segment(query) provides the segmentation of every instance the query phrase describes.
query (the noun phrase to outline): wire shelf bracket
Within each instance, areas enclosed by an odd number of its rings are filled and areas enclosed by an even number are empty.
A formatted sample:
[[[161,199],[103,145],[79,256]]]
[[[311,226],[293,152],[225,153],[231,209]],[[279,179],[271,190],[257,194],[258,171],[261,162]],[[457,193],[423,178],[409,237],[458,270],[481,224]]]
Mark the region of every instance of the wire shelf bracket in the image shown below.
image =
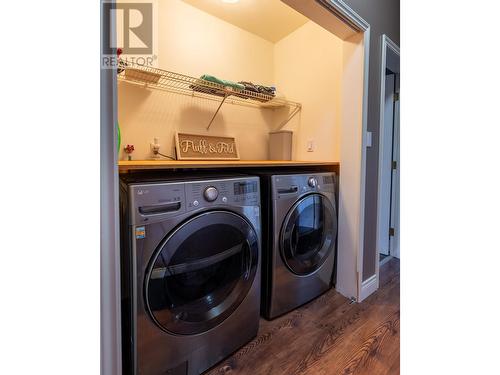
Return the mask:
[[[283,121],[278,128],[278,131],[283,129],[300,111],[301,110],[301,106],[299,103],[292,111],[286,120]]]
[[[226,100],[228,96],[227,94],[226,94],[223,99],[220,103],[216,111],[210,121],[206,129],[207,129],[207,132],[210,128],[210,127],[215,119],[220,110],[222,106]]]

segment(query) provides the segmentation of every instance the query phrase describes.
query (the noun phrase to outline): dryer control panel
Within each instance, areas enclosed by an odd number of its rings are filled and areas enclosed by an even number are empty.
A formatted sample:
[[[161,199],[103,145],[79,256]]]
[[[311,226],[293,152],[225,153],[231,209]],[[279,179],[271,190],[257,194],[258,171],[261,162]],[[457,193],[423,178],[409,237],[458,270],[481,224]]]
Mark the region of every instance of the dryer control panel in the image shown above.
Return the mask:
[[[301,195],[305,193],[318,192],[331,193],[335,193],[335,183],[336,175],[333,173],[312,173],[310,174],[280,175],[272,176],[272,187],[273,199],[286,199],[295,196]]]

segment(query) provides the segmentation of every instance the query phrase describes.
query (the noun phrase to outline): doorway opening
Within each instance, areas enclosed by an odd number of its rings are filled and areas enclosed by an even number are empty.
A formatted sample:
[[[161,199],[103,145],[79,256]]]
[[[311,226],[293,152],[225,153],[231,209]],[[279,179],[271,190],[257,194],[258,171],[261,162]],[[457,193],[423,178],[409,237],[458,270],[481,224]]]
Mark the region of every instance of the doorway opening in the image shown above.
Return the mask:
[[[392,42],[387,36],[383,34],[382,40],[381,89],[380,112],[379,168],[378,216],[377,247],[379,255],[378,264],[382,265],[393,257],[400,258],[400,229],[399,225],[400,191],[400,123],[399,119],[400,97],[400,58],[399,47]]]

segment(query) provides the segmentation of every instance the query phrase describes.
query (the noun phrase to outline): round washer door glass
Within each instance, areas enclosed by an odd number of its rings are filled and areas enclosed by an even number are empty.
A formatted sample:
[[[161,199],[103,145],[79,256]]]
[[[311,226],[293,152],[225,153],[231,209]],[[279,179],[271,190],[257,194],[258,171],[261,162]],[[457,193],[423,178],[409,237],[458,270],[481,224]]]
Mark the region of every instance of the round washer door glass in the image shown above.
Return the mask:
[[[243,218],[236,214],[224,211],[213,211],[196,216],[181,225],[164,239],[153,257],[145,280],[145,300],[147,308],[152,318],[159,327],[170,333],[185,335],[200,333],[210,329],[219,324],[233,312],[248,294],[256,274],[258,262],[258,237],[252,226]]]
[[[311,194],[298,201],[292,208],[285,219],[282,229],[281,236],[281,251],[283,260],[289,269],[296,274],[301,275],[306,275],[312,273],[322,266],[334,248],[335,239],[337,230],[337,222],[334,208],[328,199],[319,194]]]

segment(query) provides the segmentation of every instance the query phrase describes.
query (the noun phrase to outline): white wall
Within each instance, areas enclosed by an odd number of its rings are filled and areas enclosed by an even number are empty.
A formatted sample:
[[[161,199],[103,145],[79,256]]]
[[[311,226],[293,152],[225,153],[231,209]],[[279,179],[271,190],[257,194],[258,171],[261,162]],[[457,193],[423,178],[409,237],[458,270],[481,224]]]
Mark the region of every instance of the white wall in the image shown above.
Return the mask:
[[[155,136],[159,138],[162,148],[162,153],[173,154],[173,141],[175,130],[203,134],[235,136],[239,144],[241,159],[266,159],[269,127],[273,114],[271,110],[262,111],[254,108],[229,104],[225,104],[208,133],[205,128],[218,105],[217,101],[198,99],[170,93],[145,89],[120,81],[118,93],[118,116],[122,134],[122,144],[135,144],[134,159],[146,159],[151,156],[149,144]],[[273,70],[273,44],[261,38],[201,11],[179,0],[159,0],[158,5],[158,68],[195,76],[200,76],[206,73],[232,80],[246,80],[255,81],[265,84],[272,84]],[[122,151],[121,158],[125,160],[126,156]]]
[[[309,22],[275,44],[275,79],[277,86],[286,94],[287,98],[302,103],[302,109],[300,115],[286,126],[285,129],[294,130],[294,159],[301,160],[340,160],[340,114],[342,67],[342,40],[338,38],[313,22]],[[307,143],[311,139],[315,144],[315,152],[307,152]]]
[[[303,106],[302,112],[286,128],[294,131],[294,160],[340,160],[340,113],[342,58],[342,41],[312,22],[306,24],[275,44],[199,10],[179,0],[158,0],[158,68],[194,76],[200,76],[206,73],[234,81],[247,80],[263,84],[276,85],[289,99],[301,102]],[[162,146],[162,153],[173,155],[173,138],[176,131],[236,137],[242,159],[268,159],[268,133],[286,118],[288,111],[284,109],[260,109],[227,103],[222,108],[208,133],[205,129],[219,102],[142,88],[125,82],[118,82],[118,115],[122,136],[122,145],[135,144],[134,160],[146,159],[151,156],[149,145],[154,137],[158,137]],[[312,153],[305,152],[308,139],[315,140],[316,151]],[[126,159],[125,153],[121,152],[120,159]]]

